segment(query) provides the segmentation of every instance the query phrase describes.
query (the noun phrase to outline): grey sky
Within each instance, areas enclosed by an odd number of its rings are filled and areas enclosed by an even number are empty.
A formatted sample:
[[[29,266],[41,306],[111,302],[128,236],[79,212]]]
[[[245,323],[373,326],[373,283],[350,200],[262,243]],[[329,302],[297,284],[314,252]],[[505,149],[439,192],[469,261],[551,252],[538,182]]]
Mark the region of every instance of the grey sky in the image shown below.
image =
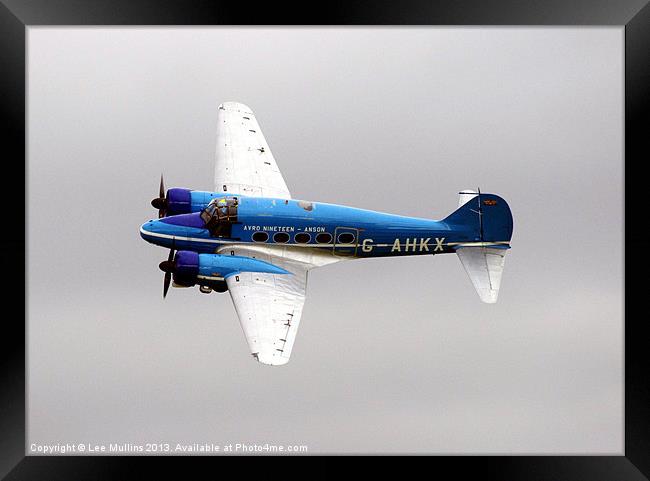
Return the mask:
[[[28,28],[28,442],[183,442],[307,444],[312,452],[549,453],[621,453],[623,448],[622,312],[623,32],[622,28],[291,28],[131,28]],[[173,289],[162,302],[162,274],[156,266],[168,253],[139,239],[138,226],[156,214],[149,204],[163,170],[168,186],[212,189],[217,104],[229,100],[244,102],[253,108],[294,197],[440,219],[456,207],[458,190],[477,187],[506,197],[514,214],[513,248],[508,252],[498,304],[481,304],[456,256],[370,260],[341,263],[311,272],[303,319],[289,365],[274,369],[252,360],[228,295],[201,295],[197,289]]]

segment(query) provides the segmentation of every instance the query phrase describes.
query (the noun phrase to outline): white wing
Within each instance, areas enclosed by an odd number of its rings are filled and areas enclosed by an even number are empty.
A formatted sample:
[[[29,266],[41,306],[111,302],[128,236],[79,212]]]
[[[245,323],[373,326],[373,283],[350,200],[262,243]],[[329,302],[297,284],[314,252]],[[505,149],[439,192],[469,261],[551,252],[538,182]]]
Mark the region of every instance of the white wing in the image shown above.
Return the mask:
[[[285,365],[289,360],[300,322],[306,295],[306,287],[309,270],[315,267],[335,262],[340,259],[318,253],[306,253],[304,249],[283,248],[275,250],[254,246],[231,246],[221,248],[220,253],[251,257],[271,263],[288,271],[293,274],[242,273],[236,276],[231,276],[226,280],[230,294],[251,352],[259,362],[271,365]]]
[[[292,198],[289,191],[255,117],[251,109],[246,105],[235,102],[227,102],[220,105],[218,111],[215,181],[215,191],[259,197],[276,197],[286,199]]]

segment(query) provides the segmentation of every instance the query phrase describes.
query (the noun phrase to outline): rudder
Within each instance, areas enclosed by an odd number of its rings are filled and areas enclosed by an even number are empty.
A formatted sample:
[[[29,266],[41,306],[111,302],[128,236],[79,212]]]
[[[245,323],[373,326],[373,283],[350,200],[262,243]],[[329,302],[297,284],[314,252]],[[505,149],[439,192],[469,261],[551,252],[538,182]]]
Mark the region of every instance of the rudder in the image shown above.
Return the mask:
[[[509,242],[511,238],[513,229],[513,219],[509,206],[505,200],[498,195],[481,193],[466,190],[459,193],[459,207],[442,221],[447,224],[471,230],[475,241],[484,242]]]

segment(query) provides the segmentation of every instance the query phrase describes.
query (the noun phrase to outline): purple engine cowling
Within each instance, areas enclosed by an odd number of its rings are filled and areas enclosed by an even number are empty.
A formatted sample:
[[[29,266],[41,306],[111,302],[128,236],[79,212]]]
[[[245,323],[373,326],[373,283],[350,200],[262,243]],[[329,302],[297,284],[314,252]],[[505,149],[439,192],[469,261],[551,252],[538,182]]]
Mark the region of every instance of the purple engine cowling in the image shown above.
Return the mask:
[[[173,276],[174,280],[177,284],[191,286],[195,284],[199,270],[199,254],[192,251],[178,251],[174,258],[174,272]]]
[[[170,188],[167,192],[167,215],[175,215],[189,213],[191,212],[191,192],[189,189],[179,188]]]
[[[198,279],[198,275],[200,270],[200,258],[198,253],[191,251],[179,251],[175,254],[174,263],[173,279],[176,284],[187,287],[191,287],[197,284],[203,287],[208,287],[217,292],[226,292],[228,288],[225,280],[205,279]],[[202,291],[207,293],[210,291]]]

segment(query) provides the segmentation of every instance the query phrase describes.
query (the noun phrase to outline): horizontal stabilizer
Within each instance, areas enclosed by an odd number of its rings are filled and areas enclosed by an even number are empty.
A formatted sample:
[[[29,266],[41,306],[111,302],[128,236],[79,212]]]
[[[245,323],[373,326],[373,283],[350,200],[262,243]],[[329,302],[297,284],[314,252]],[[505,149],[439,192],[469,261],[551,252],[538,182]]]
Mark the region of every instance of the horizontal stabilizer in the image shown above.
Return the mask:
[[[462,264],[477,292],[481,300],[486,303],[495,303],[497,299],[503,270],[505,255],[508,249],[501,246],[490,247],[476,246],[467,246],[465,247],[459,247],[456,252]]]

